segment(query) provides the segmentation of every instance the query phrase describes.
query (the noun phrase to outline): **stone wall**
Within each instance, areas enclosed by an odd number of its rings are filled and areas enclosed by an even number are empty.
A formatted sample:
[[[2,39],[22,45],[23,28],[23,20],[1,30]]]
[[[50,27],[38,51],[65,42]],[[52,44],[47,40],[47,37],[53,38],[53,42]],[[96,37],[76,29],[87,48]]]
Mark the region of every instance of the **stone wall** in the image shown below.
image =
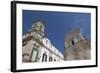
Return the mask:
[[[90,42],[86,39],[80,34],[80,30],[75,30],[73,31],[68,33],[65,38],[65,45],[64,56],[64,60],[86,60],[91,58],[91,51]]]

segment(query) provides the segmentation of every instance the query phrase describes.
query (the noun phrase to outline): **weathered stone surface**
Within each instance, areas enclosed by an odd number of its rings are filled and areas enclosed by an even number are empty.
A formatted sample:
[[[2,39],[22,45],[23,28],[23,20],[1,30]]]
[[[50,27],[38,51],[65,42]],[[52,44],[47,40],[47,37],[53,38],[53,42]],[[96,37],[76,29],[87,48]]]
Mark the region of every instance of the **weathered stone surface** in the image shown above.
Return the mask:
[[[79,29],[76,29],[68,33],[65,37],[65,47],[64,56],[64,60],[86,60],[91,58],[91,51],[90,42],[81,35],[83,34],[81,34]]]
[[[22,51],[22,61],[23,63],[32,62],[47,62],[54,61],[52,62],[57,61],[63,61],[64,60],[63,55],[59,50],[56,49],[58,48],[55,48],[48,38],[45,36],[44,32],[45,28],[43,23],[41,21],[37,21],[35,22],[34,22],[29,31],[24,35],[23,34],[22,44],[22,48],[23,46]],[[52,59],[53,60],[50,59],[51,57]]]

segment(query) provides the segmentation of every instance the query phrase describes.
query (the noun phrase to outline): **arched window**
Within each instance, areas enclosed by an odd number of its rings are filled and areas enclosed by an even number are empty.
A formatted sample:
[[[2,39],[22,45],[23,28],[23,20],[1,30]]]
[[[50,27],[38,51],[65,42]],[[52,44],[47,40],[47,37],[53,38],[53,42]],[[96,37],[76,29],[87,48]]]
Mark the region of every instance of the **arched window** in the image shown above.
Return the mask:
[[[49,59],[50,63],[52,61],[52,57],[50,55]]]
[[[46,53],[43,53],[42,62],[47,62],[47,57]]]
[[[53,60],[56,61],[56,59]]]
[[[73,39],[72,41],[72,45],[75,45],[75,43]]]

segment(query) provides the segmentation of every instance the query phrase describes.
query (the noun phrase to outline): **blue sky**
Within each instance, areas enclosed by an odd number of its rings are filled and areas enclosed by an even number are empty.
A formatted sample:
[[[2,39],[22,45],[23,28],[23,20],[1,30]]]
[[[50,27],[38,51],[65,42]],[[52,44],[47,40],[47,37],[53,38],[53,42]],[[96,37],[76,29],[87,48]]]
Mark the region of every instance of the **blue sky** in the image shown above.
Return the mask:
[[[72,30],[76,28],[80,28],[81,32],[86,38],[90,40],[91,38],[91,23],[90,18],[91,20],[91,14],[89,13],[83,13],[67,12],[57,12],[45,11],[41,11],[27,10],[23,10],[23,20],[22,18],[23,22],[23,34],[27,33],[27,32],[30,28],[32,24],[32,22],[36,21],[36,20],[40,19],[44,22],[46,27],[45,28],[45,35],[48,39],[49,37],[49,39],[55,47],[63,53],[64,53],[64,38],[67,33]]]

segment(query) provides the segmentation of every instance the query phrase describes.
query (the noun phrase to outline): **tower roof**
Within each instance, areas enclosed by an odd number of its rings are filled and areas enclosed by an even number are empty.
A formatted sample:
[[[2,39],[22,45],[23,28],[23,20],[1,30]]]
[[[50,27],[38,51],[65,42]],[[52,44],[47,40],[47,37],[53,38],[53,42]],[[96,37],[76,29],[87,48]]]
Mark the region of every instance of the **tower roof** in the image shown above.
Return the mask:
[[[78,34],[79,32],[80,34],[80,29],[78,28],[76,28],[68,32],[65,36],[65,38],[71,37]]]
[[[44,26],[45,28],[45,24],[43,20],[42,19],[38,19],[32,22],[32,26],[30,27],[34,27],[37,23],[42,23],[40,25]]]

